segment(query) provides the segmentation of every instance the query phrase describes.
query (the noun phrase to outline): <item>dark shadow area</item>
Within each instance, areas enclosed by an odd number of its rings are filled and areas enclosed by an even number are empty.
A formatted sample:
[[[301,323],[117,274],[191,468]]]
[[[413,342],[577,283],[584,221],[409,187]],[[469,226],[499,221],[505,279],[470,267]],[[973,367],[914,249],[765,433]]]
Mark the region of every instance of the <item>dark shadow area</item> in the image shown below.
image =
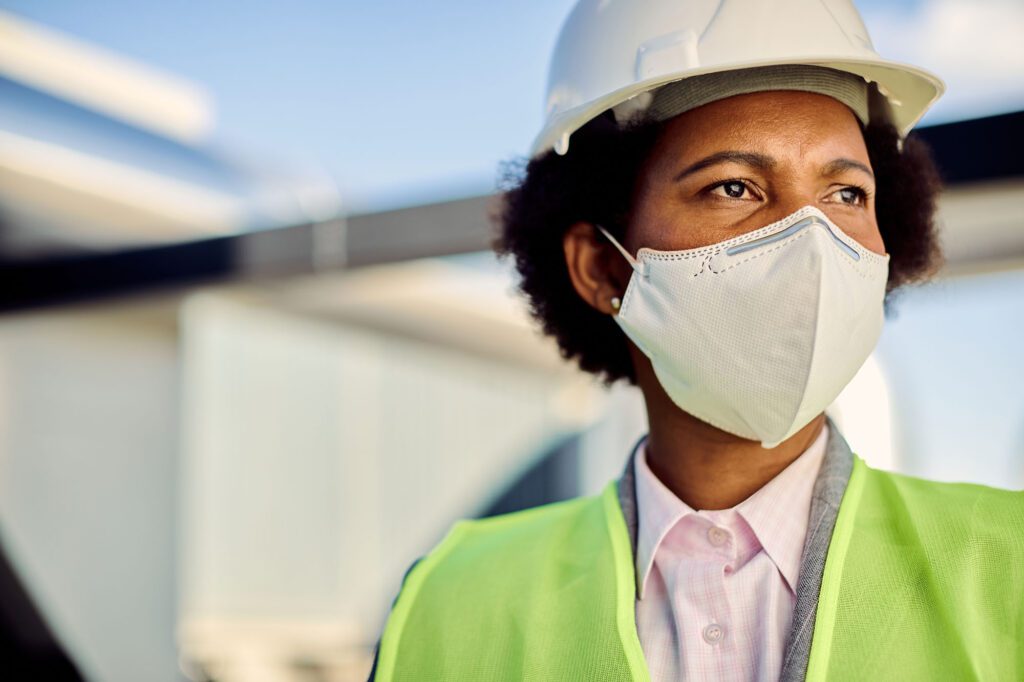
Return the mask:
[[[0,672],[4,680],[36,680],[48,682],[81,682],[83,678],[47,625],[14,570],[0,541]]]
[[[537,462],[512,483],[509,487],[480,514],[479,519],[518,511],[576,497],[581,494],[579,483],[579,453],[580,435],[574,435],[557,443],[539,458]]]

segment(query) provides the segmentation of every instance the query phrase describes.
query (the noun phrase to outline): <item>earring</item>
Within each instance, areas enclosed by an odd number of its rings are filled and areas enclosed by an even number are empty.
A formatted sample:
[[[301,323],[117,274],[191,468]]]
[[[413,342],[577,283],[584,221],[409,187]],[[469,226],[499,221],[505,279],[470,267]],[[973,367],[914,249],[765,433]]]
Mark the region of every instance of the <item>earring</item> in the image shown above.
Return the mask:
[[[618,296],[613,296],[610,300],[610,304],[613,309],[617,311],[621,308],[621,300]]]

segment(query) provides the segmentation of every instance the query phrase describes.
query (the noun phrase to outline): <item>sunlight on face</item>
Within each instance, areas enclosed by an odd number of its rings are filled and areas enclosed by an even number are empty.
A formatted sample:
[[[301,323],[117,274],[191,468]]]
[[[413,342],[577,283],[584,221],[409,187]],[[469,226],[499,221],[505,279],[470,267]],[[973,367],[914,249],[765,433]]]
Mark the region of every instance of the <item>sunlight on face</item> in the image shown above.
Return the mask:
[[[716,243],[768,225],[809,204],[820,209],[838,226],[870,251],[885,253],[874,213],[875,182],[859,122],[850,109],[830,96],[794,91],[774,91],[730,97],[689,111],[668,122],[637,181],[635,207],[626,237],[629,249],[644,247],[666,250],[689,249]]]

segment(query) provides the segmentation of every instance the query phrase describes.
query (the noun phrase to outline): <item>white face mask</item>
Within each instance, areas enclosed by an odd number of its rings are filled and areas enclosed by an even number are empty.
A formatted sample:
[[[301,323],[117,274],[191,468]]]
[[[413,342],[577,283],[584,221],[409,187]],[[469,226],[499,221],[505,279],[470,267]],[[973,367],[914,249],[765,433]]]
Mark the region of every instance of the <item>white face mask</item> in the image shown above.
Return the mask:
[[[642,247],[634,259],[609,233],[600,228],[635,269],[615,319],[631,340],[649,357],[659,382],[677,407],[715,427],[773,448],[794,434],[830,405],[872,352],[882,329],[889,256],[871,253],[834,224],[819,210],[809,205],[771,225],[710,246],[680,251],[658,251]]]

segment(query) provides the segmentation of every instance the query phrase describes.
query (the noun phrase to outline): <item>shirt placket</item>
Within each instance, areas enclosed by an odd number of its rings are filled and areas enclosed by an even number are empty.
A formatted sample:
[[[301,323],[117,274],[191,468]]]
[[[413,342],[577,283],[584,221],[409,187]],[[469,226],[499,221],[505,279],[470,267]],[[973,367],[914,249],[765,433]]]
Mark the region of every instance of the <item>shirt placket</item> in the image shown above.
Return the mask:
[[[677,602],[673,610],[680,639],[682,670],[696,671],[700,679],[729,679],[734,677],[731,670],[736,660],[736,640],[726,587],[726,577],[730,566],[735,558],[735,539],[731,531],[695,514],[691,514],[682,520],[679,528],[681,556],[674,573],[675,586],[670,593],[676,595]]]

